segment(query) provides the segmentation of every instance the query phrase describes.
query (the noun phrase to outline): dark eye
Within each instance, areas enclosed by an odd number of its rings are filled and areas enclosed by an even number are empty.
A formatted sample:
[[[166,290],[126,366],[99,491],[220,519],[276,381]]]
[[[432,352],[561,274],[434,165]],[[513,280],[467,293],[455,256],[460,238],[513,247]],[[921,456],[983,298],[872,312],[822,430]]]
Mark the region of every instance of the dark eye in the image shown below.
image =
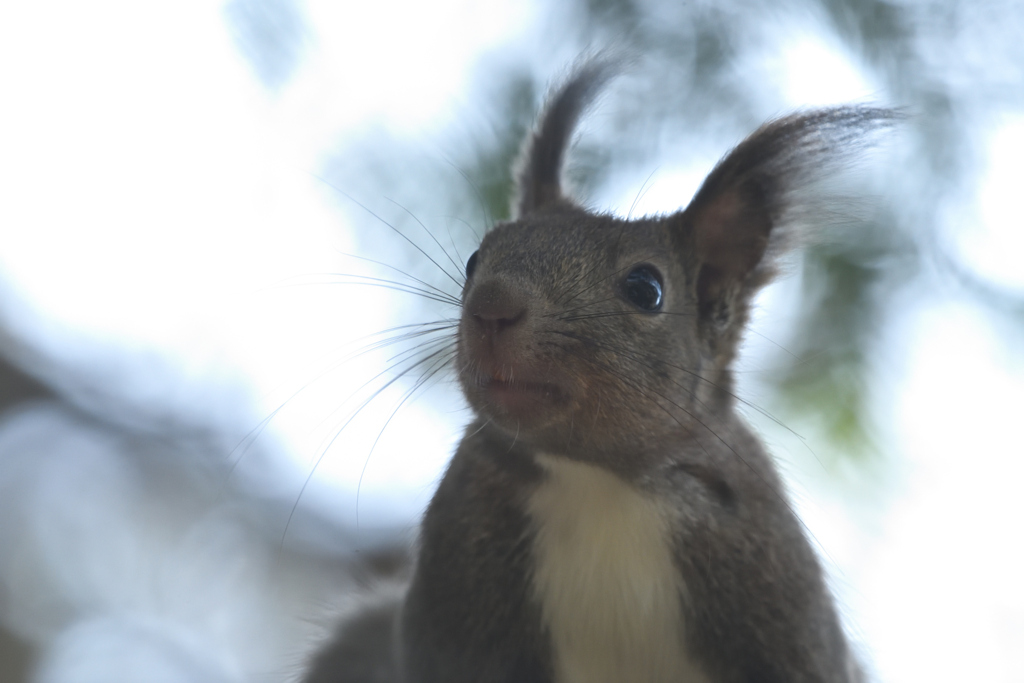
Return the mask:
[[[478,251],[476,251],[468,258],[465,268],[467,280],[471,278],[476,268],[478,256]]]
[[[640,265],[633,268],[625,278],[624,289],[626,298],[639,309],[649,312],[655,312],[661,308],[663,299],[663,288],[660,273],[653,267],[649,265]]]

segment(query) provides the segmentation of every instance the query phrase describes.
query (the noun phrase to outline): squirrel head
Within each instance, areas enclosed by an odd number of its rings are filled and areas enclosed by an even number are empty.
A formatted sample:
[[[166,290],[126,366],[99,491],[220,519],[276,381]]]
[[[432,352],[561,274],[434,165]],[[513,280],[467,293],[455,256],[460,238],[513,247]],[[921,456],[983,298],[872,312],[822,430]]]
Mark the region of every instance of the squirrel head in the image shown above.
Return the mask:
[[[779,256],[795,242],[797,226],[806,223],[809,188],[827,171],[843,164],[870,140],[870,134],[891,125],[898,116],[894,111],[863,106],[845,106],[800,113],[766,123],[724,157],[710,173],[688,206],[675,214],[628,220],[585,210],[562,190],[563,159],[579,118],[599,90],[617,70],[617,62],[599,59],[582,65],[550,99],[533,132],[528,136],[519,165],[515,218],[490,229],[467,264],[458,341],[458,376],[471,407],[485,420],[528,444],[578,457],[656,449],[660,443],[697,434],[709,424],[727,417],[733,409],[731,369],[755,293],[775,275]]]

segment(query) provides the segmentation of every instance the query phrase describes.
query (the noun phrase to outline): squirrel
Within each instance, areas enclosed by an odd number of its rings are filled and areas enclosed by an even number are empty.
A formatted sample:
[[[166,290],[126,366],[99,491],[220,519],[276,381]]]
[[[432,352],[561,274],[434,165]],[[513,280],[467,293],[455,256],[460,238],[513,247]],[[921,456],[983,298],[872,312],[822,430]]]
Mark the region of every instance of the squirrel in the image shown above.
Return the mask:
[[[684,211],[630,220],[585,210],[562,190],[563,161],[578,119],[619,66],[611,59],[595,59],[581,65],[549,99],[518,163],[514,218],[491,228],[466,264],[461,316],[455,341],[457,378],[474,415],[423,518],[418,550],[407,589],[394,600],[370,606],[345,623],[306,676],[308,683],[346,682],[459,683],[793,683],[861,681],[862,673],[842,630],[821,566],[764,447],[736,412],[731,368],[755,293],[777,273],[779,256],[794,244],[795,223],[810,213],[800,194],[899,118],[893,110],[855,105],[807,111],[767,122],[718,162]]]

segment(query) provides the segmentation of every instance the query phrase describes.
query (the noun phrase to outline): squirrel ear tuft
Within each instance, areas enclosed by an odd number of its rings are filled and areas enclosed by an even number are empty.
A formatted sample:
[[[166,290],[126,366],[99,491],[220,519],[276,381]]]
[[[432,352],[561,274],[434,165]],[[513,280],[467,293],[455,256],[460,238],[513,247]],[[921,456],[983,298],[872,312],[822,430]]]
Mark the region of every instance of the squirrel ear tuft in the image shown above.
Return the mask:
[[[892,110],[861,106],[844,106],[797,114],[768,122],[729,153],[713,169],[686,210],[672,217],[673,229],[685,234],[684,242],[698,268],[694,288],[702,321],[721,333],[732,327],[734,335],[745,322],[751,296],[775,274],[777,256],[794,241],[795,216],[807,217],[808,208],[815,204],[813,187],[831,171],[839,170],[873,141],[873,134],[892,127],[903,115]]]
[[[561,184],[565,153],[580,118],[605,83],[619,71],[621,61],[604,56],[599,56],[583,63],[575,69],[568,79],[548,100],[535,128],[526,139],[516,170],[517,190],[512,213],[518,218],[564,200]]]

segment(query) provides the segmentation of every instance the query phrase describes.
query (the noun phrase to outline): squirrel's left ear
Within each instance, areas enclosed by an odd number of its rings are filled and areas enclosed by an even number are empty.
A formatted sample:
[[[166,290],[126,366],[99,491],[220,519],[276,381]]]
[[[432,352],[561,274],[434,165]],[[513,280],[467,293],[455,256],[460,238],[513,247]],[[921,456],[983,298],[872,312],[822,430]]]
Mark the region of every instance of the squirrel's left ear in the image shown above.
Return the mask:
[[[710,342],[722,338],[734,341],[747,318],[750,299],[776,272],[776,258],[792,240],[793,217],[810,202],[807,190],[830,170],[834,170],[872,142],[871,133],[890,127],[901,116],[892,110],[858,106],[846,106],[799,114],[769,122],[736,147],[709,174],[687,209],[667,219],[674,238],[694,270],[693,285],[702,327]]]
[[[621,69],[621,60],[601,56],[582,63],[548,100],[534,130],[527,138],[516,168],[517,193],[513,205],[513,215],[517,218],[568,200],[563,193],[561,179],[565,153],[580,118],[605,83]]]

